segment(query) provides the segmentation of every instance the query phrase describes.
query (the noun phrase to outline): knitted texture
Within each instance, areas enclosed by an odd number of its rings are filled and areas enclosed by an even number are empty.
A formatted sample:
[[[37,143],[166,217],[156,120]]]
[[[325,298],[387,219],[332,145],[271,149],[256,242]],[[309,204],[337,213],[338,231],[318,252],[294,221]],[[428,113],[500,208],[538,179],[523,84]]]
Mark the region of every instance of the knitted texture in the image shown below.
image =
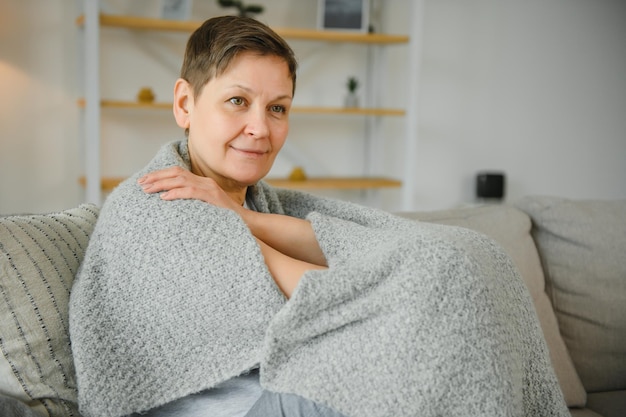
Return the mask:
[[[261,363],[261,383],[266,389],[297,394],[324,404],[349,416],[480,415],[487,416],[569,416],[550,363],[530,296],[508,257],[490,239],[469,230],[410,221],[373,209],[288,190],[275,189],[262,182],[249,190],[258,211],[286,214],[310,220],[329,264],[329,270],[307,272],[287,303],[269,273],[253,236],[236,213],[194,200],[163,201],[156,195],[145,194],[135,180],[146,172],[174,165],[189,167],[186,141],[168,143],[145,169],[119,186],[106,200],[72,292],[70,311],[72,344],[77,372],[80,410],[85,416],[115,417],[146,410],[215,385]]]
[[[0,217],[0,416],[31,416],[26,412],[17,411],[23,406],[11,399],[22,401],[30,407],[34,413],[41,413],[49,417],[78,417],[77,391],[74,367],[70,344],[68,307],[71,287],[87,246],[98,216],[98,208],[89,203],[59,212],[29,215]]]

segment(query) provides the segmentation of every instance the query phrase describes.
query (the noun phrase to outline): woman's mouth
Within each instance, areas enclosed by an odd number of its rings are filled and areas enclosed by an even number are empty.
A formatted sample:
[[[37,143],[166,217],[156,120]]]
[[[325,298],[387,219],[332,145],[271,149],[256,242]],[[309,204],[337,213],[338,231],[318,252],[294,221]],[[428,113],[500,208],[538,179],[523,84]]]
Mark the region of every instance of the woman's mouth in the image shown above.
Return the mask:
[[[266,154],[267,152],[266,150],[247,148],[233,147],[231,146],[232,149],[239,153],[248,157],[254,158],[258,158]]]

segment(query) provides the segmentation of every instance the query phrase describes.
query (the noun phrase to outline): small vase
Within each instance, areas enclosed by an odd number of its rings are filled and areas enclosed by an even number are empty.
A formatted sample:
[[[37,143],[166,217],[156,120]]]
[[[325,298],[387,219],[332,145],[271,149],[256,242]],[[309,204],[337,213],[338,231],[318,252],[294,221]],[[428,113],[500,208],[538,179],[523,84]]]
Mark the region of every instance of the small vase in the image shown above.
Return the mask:
[[[355,108],[359,106],[359,99],[358,95],[352,92],[349,92],[345,97],[344,104],[346,108]]]

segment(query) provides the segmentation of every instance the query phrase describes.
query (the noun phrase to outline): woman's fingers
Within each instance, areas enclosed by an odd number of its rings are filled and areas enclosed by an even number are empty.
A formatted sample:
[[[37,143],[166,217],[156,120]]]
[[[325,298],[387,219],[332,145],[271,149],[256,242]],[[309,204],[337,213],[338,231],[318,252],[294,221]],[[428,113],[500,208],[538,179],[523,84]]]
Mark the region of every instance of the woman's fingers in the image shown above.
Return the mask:
[[[210,203],[220,205],[221,200],[220,195],[225,193],[219,187],[215,181],[209,178],[196,175],[180,167],[173,167],[149,173],[139,179],[138,183],[146,193],[156,193],[161,192],[160,197],[165,200],[186,199],[198,199]]]
[[[171,167],[151,172],[145,175],[138,180],[138,184],[143,184],[152,183],[159,180],[184,175],[191,172],[180,167],[176,166],[177,167]]]
[[[196,175],[186,169],[179,167],[171,167],[149,173],[138,179],[138,183],[146,193],[161,193],[159,197],[164,200],[187,199],[196,199],[221,207],[236,210],[240,208],[213,179]]]
[[[190,172],[179,167],[173,167],[149,173],[139,179],[138,183],[145,192],[152,193],[159,192],[192,185],[197,182],[197,178]]]

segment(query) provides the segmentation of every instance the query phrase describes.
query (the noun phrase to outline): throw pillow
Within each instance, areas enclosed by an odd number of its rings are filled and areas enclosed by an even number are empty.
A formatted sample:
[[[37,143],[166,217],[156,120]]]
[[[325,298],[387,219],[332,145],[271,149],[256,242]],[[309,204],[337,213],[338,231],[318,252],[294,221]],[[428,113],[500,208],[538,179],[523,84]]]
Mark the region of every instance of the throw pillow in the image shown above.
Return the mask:
[[[78,415],[76,382],[69,337],[68,302],[74,278],[79,266],[98,215],[98,207],[87,204],[58,213],[0,218],[0,348],[2,365],[0,369],[12,374],[0,376],[0,394],[20,400],[37,410],[45,410],[50,417]]]
[[[534,224],[533,233],[539,249],[552,302],[556,312],[562,336],[570,352],[584,386],[589,392],[619,390],[626,390],[626,200],[605,201],[595,200],[577,200],[540,196],[524,198],[516,204],[530,215]]]

